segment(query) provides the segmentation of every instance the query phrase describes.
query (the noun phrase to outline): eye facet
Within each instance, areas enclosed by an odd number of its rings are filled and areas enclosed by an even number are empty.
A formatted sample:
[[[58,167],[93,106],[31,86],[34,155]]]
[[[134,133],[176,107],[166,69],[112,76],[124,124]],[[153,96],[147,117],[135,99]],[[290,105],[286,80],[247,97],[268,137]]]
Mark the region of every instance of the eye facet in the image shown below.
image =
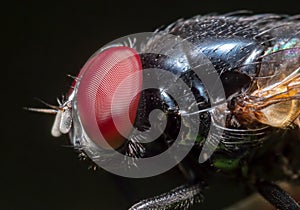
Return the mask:
[[[142,78],[141,73],[142,67],[140,58],[137,52],[131,48],[122,46],[110,48],[96,55],[86,63],[79,74],[79,82],[77,96],[78,112],[83,128],[90,139],[99,146],[106,149],[109,148],[107,143],[113,148],[117,148],[122,145],[132,130],[132,125],[135,119],[140,95],[136,94],[141,90],[142,82]],[[131,123],[118,124],[118,130],[114,122],[115,118],[120,122],[125,122],[129,118]],[[112,110],[113,103],[117,103],[118,110]],[[129,96],[135,94],[132,100],[125,96]],[[126,131],[124,137],[124,132],[122,132],[123,136],[117,131]],[[131,77],[131,75],[138,75],[135,73],[139,73],[138,76]],[[124,86],[124,80],[126,80],[125,87]],[[118,88],[122,84],[122,89]],[[118,95],[114,99],[114,95]],[[127,100],[131,100],[129,104]]]

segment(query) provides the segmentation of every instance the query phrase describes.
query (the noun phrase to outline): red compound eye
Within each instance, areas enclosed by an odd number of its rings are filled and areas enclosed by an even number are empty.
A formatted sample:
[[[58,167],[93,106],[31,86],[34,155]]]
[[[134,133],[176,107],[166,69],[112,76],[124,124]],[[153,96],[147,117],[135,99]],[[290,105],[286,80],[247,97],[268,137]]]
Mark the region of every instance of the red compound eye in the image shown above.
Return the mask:
[[[95,56],[86,63],[79,74],[80,82],[78,88],[77,98],[78,106],[78,112],[82,124],[85,131],[91,140],[98,145],[104,148],[108,148],[107,142],[112,148],[116,148],[122,145],[132,130],[132,124],[136,117],[137,109],[140,96],[140,92],[142,85],[142,77],[141,72],[142,68],[140,58],[138,54],[134,49],[127,47],[114,47],[106,50]]]

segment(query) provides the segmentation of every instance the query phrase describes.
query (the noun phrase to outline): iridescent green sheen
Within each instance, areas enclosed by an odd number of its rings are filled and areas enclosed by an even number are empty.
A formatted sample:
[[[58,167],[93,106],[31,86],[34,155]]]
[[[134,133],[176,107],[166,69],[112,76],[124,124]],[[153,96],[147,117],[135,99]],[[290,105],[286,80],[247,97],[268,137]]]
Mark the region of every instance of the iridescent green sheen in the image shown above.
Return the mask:
[[[265,52],[265,55],[267,55],[271,53],[277,52],[278,51],[290,49],[298,47],[300,48],[300,40],[297,38],[293,38],[291,39],[287,40],[289,41],[283,40],[281,41],[276,44],[272,47],[268,48]]]

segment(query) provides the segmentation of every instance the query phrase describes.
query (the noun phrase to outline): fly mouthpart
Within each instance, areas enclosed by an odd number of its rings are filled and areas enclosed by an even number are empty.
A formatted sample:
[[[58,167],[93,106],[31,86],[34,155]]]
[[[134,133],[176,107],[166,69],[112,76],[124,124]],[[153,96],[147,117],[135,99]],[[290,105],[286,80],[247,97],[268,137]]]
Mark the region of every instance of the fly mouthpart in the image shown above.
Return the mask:
[[[57,113],[61,108],[58,106],[52,105],[46,102],[41,99],[37,98],[34,98],[37,100],[48,107],[52,109],[44,108],[38,108],[28,107],[24,107],[22,108],[28,111],[43,113],[48,114],[57,114]],[[60,102],[59,103],[60,105]]]

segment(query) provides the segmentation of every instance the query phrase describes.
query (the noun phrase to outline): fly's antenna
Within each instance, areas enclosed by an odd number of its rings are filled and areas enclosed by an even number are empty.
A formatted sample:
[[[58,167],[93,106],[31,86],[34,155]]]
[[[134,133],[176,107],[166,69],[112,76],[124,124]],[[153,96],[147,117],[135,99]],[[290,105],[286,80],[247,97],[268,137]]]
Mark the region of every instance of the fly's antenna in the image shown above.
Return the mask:
[[[54,109],[39,108],[24,107],[22,108],[28,111],[43,113],[50,114],[55,114],[59,111]]]
[[[50,108],[38,108],[28,107],[24,107],[22,108],[28,111],[43,113],[50,114],[57,114],[58,110],[60,110],[62,109],[58,106],[53,105],[49,104],[41,99],[37,98],[34,98],[37,100],[48,107]]]
[[[70,74],[67,74],[67,78],[68,77],[76,81],[78,81],[80,79],[76,76],[74,76]]]

